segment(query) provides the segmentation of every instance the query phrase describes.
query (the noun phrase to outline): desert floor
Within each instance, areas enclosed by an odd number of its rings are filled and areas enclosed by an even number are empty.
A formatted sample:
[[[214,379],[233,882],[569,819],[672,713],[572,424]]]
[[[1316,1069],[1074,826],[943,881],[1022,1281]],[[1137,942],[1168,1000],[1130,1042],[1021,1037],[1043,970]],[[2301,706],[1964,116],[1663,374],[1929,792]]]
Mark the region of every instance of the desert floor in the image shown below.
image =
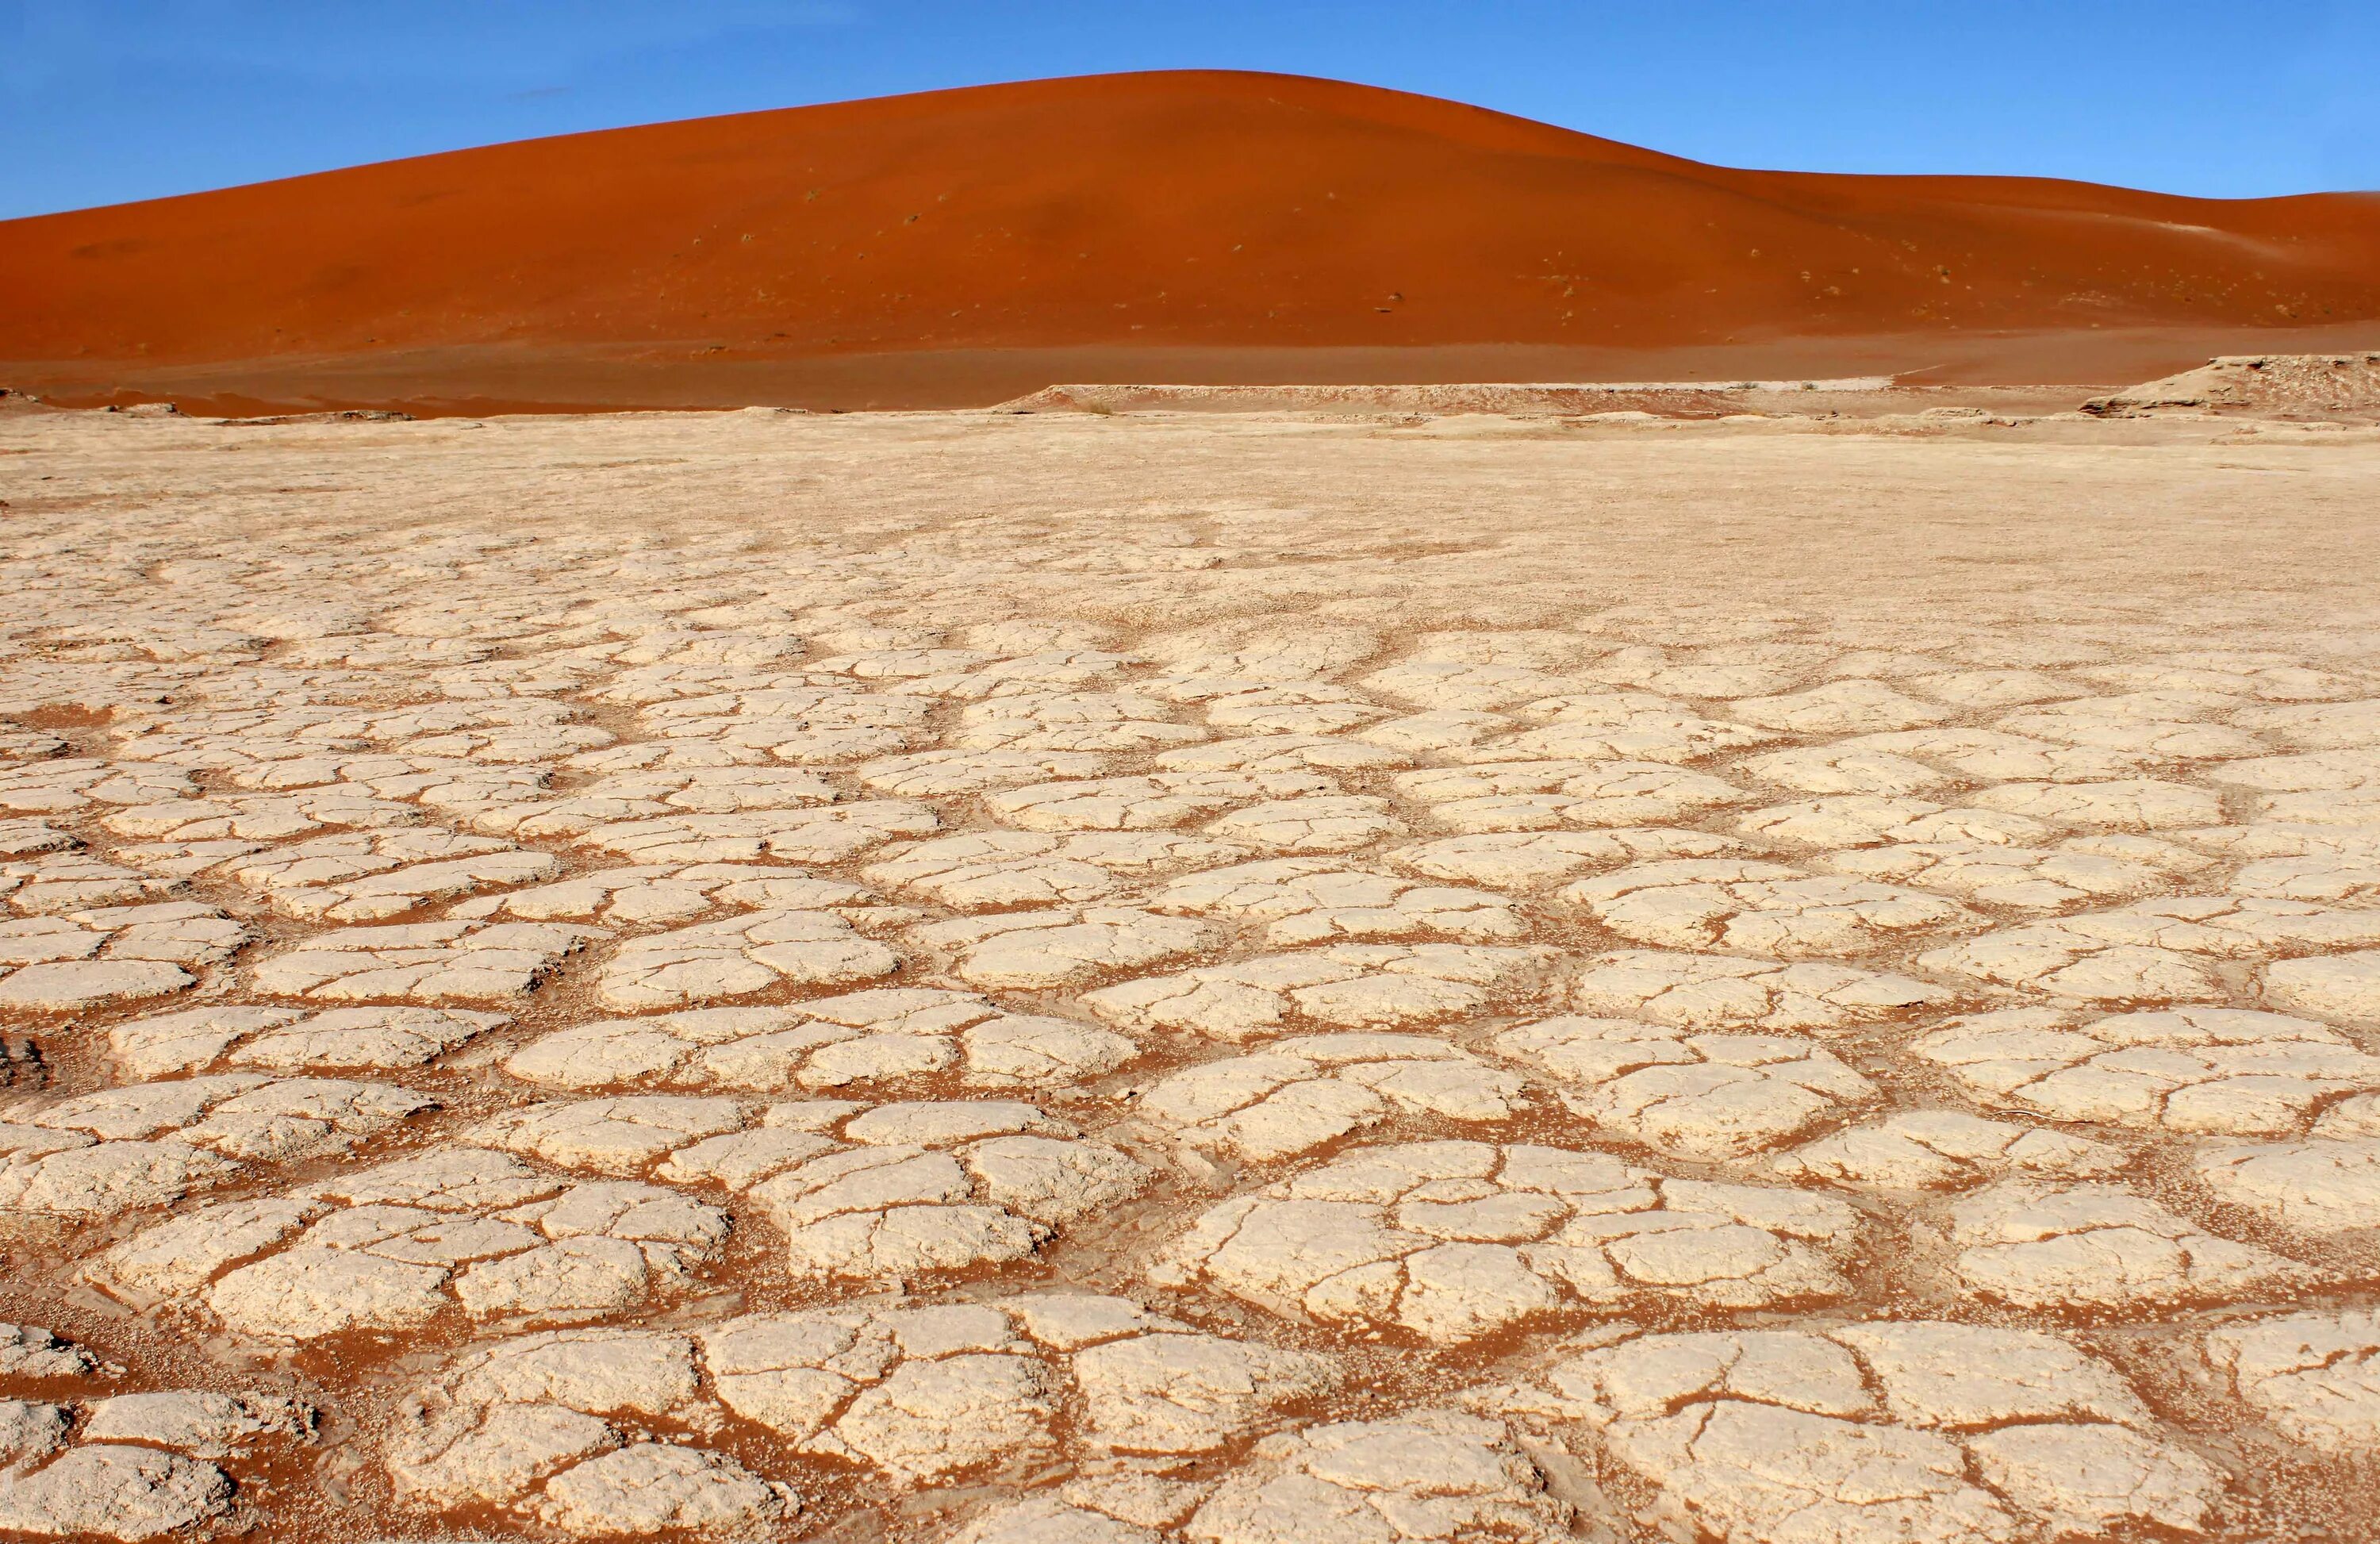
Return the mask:
[[[2380,430],[2220,419],[1668,422],[974,414],[815,417],[757,410],[707,415],[264,424],[29,410],[0,417],[0,1532],[346,1540],[669,1534],[1027,1544],[2010,1540],[2368,1538],[2380,1484]]]

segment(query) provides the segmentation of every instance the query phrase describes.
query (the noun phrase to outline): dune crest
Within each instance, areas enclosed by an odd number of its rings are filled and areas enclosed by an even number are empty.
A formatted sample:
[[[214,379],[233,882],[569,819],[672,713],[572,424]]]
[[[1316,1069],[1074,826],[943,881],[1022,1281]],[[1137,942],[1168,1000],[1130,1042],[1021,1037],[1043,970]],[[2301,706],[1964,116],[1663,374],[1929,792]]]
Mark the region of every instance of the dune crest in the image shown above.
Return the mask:
[[[0,366],[10,384],[71,394],[197,371],[226,402],[258,381],[349,378],[306,399],[320,406],[390,395],[368,380],[401,375],[434,396],[582,405],[636,399],[636,381],[742,382],[724,400],[768,400],[767,367],[946,356],[945,382],[1014,350],[1205,351],[1196,370],[1026,371],[1013,390],[986,375],[978,406],[1060,379],[1668,379],[1679,371],[1593,368],[1615,351],[1708,357],[1687,374],[1859,374],[1968,357],[1978,335],[2255,332],[2350,327],[2380,318],[2380,197],[2343,194],[2221,202],[2039,179],[1831,176],[1724,169],[1449,102],[1326,80],[1230,72],[1173,72],[1028,82],[682,122],[487,147],[201,194],[0,224]],[[1512,375],[1450,354],[1486,347],[1565,351],[1587,368]],[[865,368],[836,388],[881,403]],[[2143,379],[2131,365],[2056,379]],[[1784,348],[1773,371],[1729,359]],[[2215,350],[2193,344],[2173,350],[2175,365]],[[1850,339],[1910,340],[1863,353]]]

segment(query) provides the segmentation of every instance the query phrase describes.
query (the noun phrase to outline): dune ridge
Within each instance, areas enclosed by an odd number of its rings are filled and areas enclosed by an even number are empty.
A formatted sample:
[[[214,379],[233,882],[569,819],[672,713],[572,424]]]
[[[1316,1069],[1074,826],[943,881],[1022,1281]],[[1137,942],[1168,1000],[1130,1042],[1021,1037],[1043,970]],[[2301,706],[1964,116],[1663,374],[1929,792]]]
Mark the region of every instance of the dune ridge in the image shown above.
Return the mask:
[[[682,122],[505,144],[148,202],[0,223],[0,382],[67,400],[167,383],[252,406],[483,399],[535,406],[668,405],[678,396],[766,400],[809,378],[856,407],[973,391],[987,404],[1078,371],[1035,375],[1030,351],[1103,351],[1123,362],[1208,355],[1200,377],[1153,366],[1110,379],[1353,379],[1325,358],[1366,355],[1368,379],[1463,379],[1464,350],[1529,348],[1583,364],[1539,379],[1862,374],[1961,359],[1971,375],[2020,368],[1992,339],[2022,339],[2065,380],[2138,381],[2159,355],[2139,340],[2172,332],[2175,367],[2220,352],[2302,347],[2299,334],[2373,339],[2380,310],[2380,196],[2344,193],[2226,202],[2026,178],[1862,176],[1724,169],[1453,103],[1331,81],[1228,72],[1175,72],[1026,82]]]

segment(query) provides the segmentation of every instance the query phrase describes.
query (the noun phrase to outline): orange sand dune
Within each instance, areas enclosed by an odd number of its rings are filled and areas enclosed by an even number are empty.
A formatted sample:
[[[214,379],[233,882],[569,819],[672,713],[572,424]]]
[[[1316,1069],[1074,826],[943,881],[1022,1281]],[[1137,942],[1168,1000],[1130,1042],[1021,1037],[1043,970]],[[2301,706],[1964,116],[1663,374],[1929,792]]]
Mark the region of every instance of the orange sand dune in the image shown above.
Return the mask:
[[[844,406],[991,401],[1102,362],[1124,379],[1322,379],[1582,378],[1943,369],[1953,376],[2123,382],[2226,352],[2380,337],[2380,196],[2342,194],[2222,202],[2038,179],[1830,176],[1722,169],[1444,101],[1297,77],[1189,71],[1032,82],[731,116],[501,145],[203,194],[0,224],[0,382],[70,400],[174,391],[248,407],[372,403],[588,406],[805,400]]]

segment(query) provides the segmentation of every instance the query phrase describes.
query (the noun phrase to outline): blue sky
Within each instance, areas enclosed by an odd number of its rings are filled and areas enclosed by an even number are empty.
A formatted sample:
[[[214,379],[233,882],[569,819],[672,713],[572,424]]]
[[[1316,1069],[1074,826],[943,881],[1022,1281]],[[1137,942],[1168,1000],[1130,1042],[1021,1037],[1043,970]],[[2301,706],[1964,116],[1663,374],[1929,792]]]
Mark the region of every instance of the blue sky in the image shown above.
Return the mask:
[[[1031,77],[1182,67],[1248,67],[1330,76],[1454,98],[1719,164],[1852,172],[1990,172],[2076,177],[2216,198],[2380,186],[2380,1],[2093,4],[2086,0],[1767,0],[1764,3],[1246,3],[1232,0],[892,4],[864,0],[0,0],[0,218],[119,201],[538,135]]]

